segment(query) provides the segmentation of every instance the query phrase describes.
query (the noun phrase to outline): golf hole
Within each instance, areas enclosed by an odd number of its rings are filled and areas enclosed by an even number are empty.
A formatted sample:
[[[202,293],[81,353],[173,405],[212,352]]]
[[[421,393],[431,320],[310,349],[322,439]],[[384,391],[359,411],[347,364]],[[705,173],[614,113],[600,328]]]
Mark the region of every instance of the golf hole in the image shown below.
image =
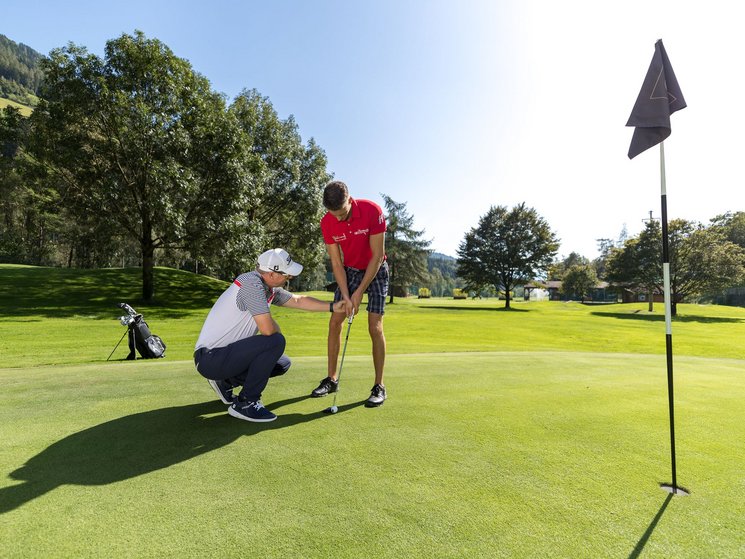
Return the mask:
[[[690,496],[690,491],[686,489],[679,486],[676,489],[672,484],[662,483],[660,485],[661,489],[667,492],[675,495],[686,496]]]

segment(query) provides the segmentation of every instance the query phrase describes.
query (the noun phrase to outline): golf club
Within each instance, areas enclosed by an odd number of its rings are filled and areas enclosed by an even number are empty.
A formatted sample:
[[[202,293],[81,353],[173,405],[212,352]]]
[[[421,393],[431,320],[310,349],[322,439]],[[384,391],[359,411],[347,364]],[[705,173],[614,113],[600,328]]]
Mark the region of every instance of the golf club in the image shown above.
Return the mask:
[[[347,345],[348,340],[354,315],[348,316],[348,324],[344,347],[342,352],[341,361],[337,375],[337,389],[334,393],[334,397],[333,401],[332,406],[323,410],[324,413],[334,414],[338,412],[338,409],[336,405],[336,401],[339,390],[340,377],[342,372]]]

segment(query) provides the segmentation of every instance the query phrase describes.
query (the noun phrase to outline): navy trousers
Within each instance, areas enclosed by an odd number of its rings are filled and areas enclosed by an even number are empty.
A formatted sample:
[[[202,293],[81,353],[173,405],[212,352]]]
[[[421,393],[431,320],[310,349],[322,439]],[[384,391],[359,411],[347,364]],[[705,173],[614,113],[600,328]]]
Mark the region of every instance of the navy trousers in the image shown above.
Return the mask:
[[[268,336],[253,336],[233,343],[224,347],[211,349],[201,348],[195,352],[194,357],[196,368],[201,375],[210,380],[225,380],[236,386],[242,386],[241,397],[250,401],[258,401],[270,377],[282,375],[288,370],[291,364],[290,358],[283,354],[286,343],[284,336],[279,332]]]

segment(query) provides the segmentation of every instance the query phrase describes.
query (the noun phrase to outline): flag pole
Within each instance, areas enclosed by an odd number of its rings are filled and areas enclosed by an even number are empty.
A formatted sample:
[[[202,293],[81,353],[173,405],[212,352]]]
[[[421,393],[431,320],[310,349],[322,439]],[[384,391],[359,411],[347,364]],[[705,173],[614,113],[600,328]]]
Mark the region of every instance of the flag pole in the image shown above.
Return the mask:
[[[671,488],[673,495],[678,493],[675,444],[674,411],[673,355],[672,337],[670,273],[668,233],[667,205],[664,140],[660,144],[661,209],[662,237],[663,249],[662,253],[663,269],[666,350],[669,411],[672,482]]]
[[[668,490],[673,494],[688,495],[689,491],[677,485],[675,442],[673,374],[673,360],[671,319],[672,313],[669,246],[664,146],[664,140],[671,135],[670,116],[677,111],[687,107],[661,39],[655,43],[655,52],[649,67],[635,104],[626,126],[634,126],[634,132],[627,156],[631,159],[658,143],[660,148],[661,202],[661,212],[663,251],[662,259],[663,267],[667,370],[670,428],[672,484],[661,484],[661,488]]]

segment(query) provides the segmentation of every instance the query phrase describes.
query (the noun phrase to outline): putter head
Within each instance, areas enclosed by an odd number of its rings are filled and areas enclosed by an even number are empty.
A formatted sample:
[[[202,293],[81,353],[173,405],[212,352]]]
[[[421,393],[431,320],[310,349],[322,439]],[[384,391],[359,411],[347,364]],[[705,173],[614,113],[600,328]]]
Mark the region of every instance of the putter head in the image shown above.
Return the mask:
[[[327,408],[323,410],[323,413],[332,414],[336,414],[338,411],[338,407],[335,405],[332,406]]]

